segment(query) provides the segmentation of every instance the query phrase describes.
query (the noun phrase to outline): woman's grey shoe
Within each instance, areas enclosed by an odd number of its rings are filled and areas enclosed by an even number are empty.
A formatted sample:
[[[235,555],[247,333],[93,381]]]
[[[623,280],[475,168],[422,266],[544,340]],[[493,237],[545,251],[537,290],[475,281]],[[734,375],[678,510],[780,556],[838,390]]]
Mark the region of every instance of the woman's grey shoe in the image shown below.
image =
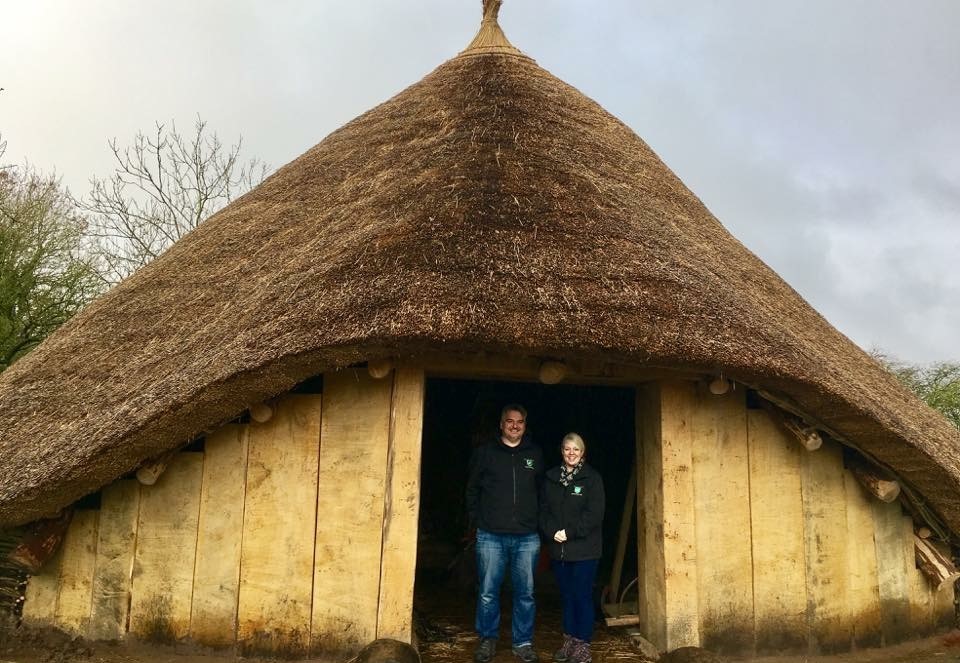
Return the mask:
[[[513,655],[525,663],[539,663],[539,658],[536,652],[534,651],[532,646],[528,644],[517,647],[513,647],[512,650]]]
[[[577,640],[568,634],[563,634],[563,642],[560,648],[555,653],[553,656],[553,660],[557,663],[565,663],[569,660],[572,649]]]
[[[578,640],[577,639],[571,651],[568,663],[591,663],[592,659],[591,647],[589,642]]]
[[[496,640],[491,638],[481,638],[474,654],[474,659],[475,663],[489,663],[495,655],[496,649]]]

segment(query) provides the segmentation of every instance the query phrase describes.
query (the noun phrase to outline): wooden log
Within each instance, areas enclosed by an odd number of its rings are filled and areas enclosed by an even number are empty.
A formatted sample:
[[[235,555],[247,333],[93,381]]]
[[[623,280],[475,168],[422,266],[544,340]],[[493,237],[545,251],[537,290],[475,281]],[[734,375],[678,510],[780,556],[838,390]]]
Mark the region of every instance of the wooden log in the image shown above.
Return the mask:
[[[859,459],[848,463],[848,468],[867,492],[876,498],[888,503],[895,501],[900,496],[900,482],[882,477],[882,471],[870,466],[865,460]]]
[[[320,443],[321,394],[291,394],[277,401],[275,415],[265,424],[250,424],[238,598],[237,636],[241,651],[245,653],[266,653],[291,657],[304,656],[309,644],[314,535],[317,501],[317,466]],[[351,482],[353,477],[344,477],[345,484]]]
[[[194,576],[190,626],[191,639],[207,646],[220,647],[232,645],[236,637],[236,621],[238,601],[241,547],[248,445],[248,426],[231,424],[221,427],[207,438],[204,450],[203,476],[200,503],[196,562]]]
[[[940,552],[930,541],[914,535],[915,558],[920,569],[938,592],[948,585],[952,585],[956,580],[960,579],[960,572],[949,558]]]
[[[269,404],[265,402],[251,405],[249,409],[250,417],[256,423],[267,423],[273,415],[275,409]]]
[[[425,377],[422,368],[400,367],[395,371],[390,418],[390,433],[387,466],[385,509],[382,528],[383,538],[376,637],[411,642],[413,635],[413,590],[416,566],[418,523],[420,500],[420,475]]]
[[[141,466],[136,472],[136,478],[142,485],[149,486],[154,485],[169,465],[177,455],[177,451],[175,450],[148,461]]]
[[[73,514],[73,510],[67,507],[57,517],[38,521],[29,526],[18,544],[8,555],[8,560],[31,575],[37,575],[43,567],[57,552],[68,530]]]
[[[822,446],[823,440],[816,428],[805,424],[796,416],[785,411],[766,399],[761,397],[759,401],[762,407],[767,413],[808,451],[815,451]]]
[[[375,379],[382,379],[388,376],[394,368],[394,361],[390,358],[380,358],[378,359],[370,360],[367,365],[369,375]]]
[[[798,441],[806,450],[811,451],[817,450],[822,447],[823,442],[822,438],[816,429],[802,424],[799,420],[789,417],[785,417],[783,423],[786,428],[795,436]]]
[[[134,558],[141,485],[135,480],[116,481],[102,490],[98,533],[96,567],[94,575],[90,625],[88,629],[88,637],[97,640],[119,640],[126,634],[129,613],[131,578]]]
[[[917,528],[915,532],[918,537],[922,539],[929,539],[932,535],[932,531],[929,527],[921,526]]]
[[[634,614],[632,615],[623,615],[615,617],[606,617],[605,622],[606,626],[611,627],[636,625],[640,623],[640,619],[639,615]]]
[[[756,646],[758,655],[806,649],[808,640],[808,626],[805,616],[807,605],[807,593],[805,581],[805,562],[804,527],[800,472],[801,450],[792,438],[769,413],[761,409],[749,409],[748,413],[751,519]]]
[[[568,367],[564,362],[549,360],[543,362],[538,369],[538,378],[542,384],[551,385],[560,383],[568,373]]]
[[[373,379],[358,371],[347,370],[324,375],[324,408],[321,437],[318,511],[314,571],[313,607],[311,627],[312,647],[329,658],[339,655],[347,658],[376,637],[379,605],[386,479],[390,425],[392,381]]]

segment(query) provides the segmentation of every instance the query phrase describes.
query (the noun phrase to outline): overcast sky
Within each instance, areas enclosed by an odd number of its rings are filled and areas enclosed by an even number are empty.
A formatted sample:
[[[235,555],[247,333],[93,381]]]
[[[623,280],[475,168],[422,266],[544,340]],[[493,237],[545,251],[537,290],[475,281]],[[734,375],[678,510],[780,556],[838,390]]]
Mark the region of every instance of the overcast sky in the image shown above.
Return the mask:
[[[833,324],[864,348],[878,347],[910,362],[960,359],[960,0],[504,0],[500,21],[511,41],[551,72],[593,98],[641,135],[735,236],[773,268]],[[243,136],[244,152],[279,168],[339,126],[416,81],[467,45],[478,27],[482,0],[166,0],[162,3],[133,0],[0,0],[0,132],[8,144],[5,160],[57,172],[76,195],[87,191],[89,177],[110,175],[109,138],[125,143],[137,132],[169,119],[188,130],[198,114],[229,144]]]

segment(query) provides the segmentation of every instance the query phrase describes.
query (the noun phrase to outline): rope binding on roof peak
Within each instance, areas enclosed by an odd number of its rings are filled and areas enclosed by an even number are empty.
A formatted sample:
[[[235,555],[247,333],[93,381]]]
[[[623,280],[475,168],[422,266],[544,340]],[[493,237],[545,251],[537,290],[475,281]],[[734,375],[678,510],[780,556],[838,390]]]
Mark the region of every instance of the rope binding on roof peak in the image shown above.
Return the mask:
[[[506,54],[527,57],[509,42],[498,23],[498,15],[503,0],[483,0],[483,18],[479,31],[471,43],[460,55],[472,55],[493,53],[498,54]]]

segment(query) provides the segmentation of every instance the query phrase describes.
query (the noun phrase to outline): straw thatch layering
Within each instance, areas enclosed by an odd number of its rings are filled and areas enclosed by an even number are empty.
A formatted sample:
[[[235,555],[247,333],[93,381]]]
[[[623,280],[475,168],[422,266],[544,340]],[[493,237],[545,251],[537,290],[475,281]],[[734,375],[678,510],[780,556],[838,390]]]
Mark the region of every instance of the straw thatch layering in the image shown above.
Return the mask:
[[[633,131],[510,45],[495,22],[499,2],[486,2],[484,27],[469,48],[397,96],[347,124],[209,220],[146,268],[99,299],[0,377],[0,526],[42,518],[260,402],[326,370],[384,356],[409,357],[428,350],[562,358],[595,358],[627,364],[724,375],[775,395],[815,424],[896,472],[955,532],[960,530],[960,433],[904,389],[872,359],[832,327],[770,269],[738,242]]]

